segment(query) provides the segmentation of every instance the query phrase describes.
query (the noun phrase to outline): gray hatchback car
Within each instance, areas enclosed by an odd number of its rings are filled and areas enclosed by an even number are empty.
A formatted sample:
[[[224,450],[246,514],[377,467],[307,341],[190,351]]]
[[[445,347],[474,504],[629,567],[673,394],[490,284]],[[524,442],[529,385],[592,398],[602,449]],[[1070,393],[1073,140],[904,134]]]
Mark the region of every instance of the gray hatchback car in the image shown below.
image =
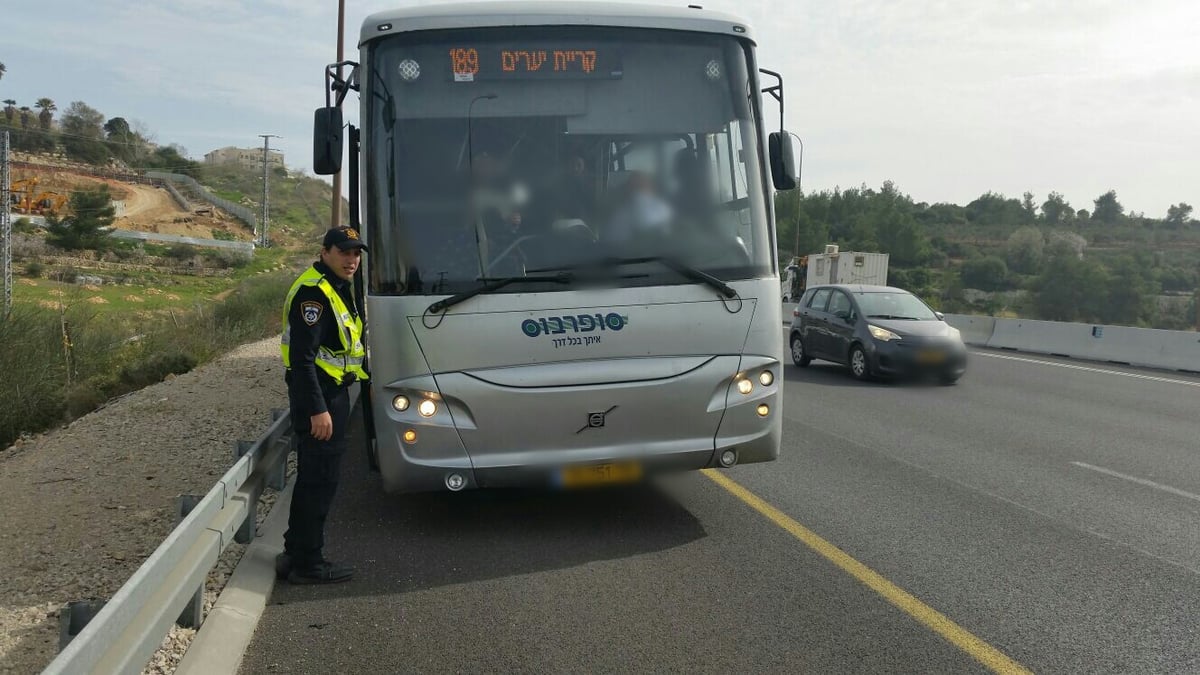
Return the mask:
[[[814,359],[823,359],[848,366],[852,375],[861,380],[875,376],[888,377],[933,375],[945,384],[954,384],[966,371],[967,351],[958,330],[945,323],[943,315],[933,310],[916,296],[902,289],[884,286],[854,285],[820,285],[807,289],[793,313],[789,341],[793,362],[804,368]]]

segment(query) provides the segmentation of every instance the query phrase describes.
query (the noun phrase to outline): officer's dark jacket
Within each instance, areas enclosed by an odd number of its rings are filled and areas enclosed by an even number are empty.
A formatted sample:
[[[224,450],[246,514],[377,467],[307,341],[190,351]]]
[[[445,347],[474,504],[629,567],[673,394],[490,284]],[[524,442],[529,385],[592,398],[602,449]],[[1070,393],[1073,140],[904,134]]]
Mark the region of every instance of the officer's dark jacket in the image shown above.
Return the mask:
[[[339,386],[328,374],[316,367],[314,361],[320,345],[339,352],[343,348],[338,332],[338,324],[328,300],[323,292],[315,286],[302,286],[296,293],[288,310],[288,322],[290,329],[289,356],[291,367],[284,376],[289,388],[289,397],[294,408],[293,414],[310,416],[326,412],[325,392],[334,392]],[[312,266],[322,274],[340,296],[353,316],[358,316],[358,310],[354,302],[350,282],[343,280],[321,261],[317,261]],[[306,301],[320,303],[321,309],[315,323],[310,324],[305,318],[301,308]]]

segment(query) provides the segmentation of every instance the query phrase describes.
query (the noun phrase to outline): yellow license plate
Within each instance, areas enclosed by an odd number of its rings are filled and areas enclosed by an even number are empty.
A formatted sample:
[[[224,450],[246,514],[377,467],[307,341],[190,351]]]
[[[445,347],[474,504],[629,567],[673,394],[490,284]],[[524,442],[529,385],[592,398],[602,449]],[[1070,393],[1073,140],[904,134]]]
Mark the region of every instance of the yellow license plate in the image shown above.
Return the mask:
[[[642,469],[640,464],[635,462],[623,462],[594,465],[585,465],[564,467],[561,472],[561,483],[564,488],[572,488],[603,484],[635,482],[642,477]]]
[[[917,359],[919,363],[926,364],[935,364],[943,362],[947,356],[943,352],[937,351],[924,351],[919,353]]]

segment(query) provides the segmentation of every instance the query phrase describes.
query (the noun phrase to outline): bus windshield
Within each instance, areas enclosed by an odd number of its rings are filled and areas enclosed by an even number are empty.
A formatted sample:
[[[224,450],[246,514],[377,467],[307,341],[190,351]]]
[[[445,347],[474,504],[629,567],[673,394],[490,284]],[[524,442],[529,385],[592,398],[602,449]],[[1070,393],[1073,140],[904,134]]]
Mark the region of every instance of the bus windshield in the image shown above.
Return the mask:
[[[476,288],[482,279],[525,275],[527,271],[584,264],[615,258],[665,256],[726,281],[770,276],[772,252],[754,66],[749,46],[732,37],[660,30],[589,27],[521,27],[398,34],[373,44],[363,79],[365,222],[371,244],[370,285],[375,294],[447,294]],[[647,266],[644,274],[627,274],[614,282],[626,286],[693,283],[663,266]],[[528,284],[515,283],[500,292],[531,290]]]

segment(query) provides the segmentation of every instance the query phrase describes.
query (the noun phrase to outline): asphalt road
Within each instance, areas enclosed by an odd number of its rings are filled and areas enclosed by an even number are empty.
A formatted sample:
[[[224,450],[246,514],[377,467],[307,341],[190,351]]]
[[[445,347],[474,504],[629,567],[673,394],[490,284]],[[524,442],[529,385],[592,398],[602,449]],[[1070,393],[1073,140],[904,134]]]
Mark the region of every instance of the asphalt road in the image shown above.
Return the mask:
[[[349,584],[319,588],[278,585],[243,664],[245,673],[418,672],[977,672],[1018,665],[1037,672],[1200,672],[1200,378],[976,350],[966,376],[956,387],[856,383],[832,364],[786,369],[785,442],[780,461],[723,472],[749,493],[739,496],[705,474],[687,474],[649,486],[593,493],[487,492],[385,497],[355,450],[346,460],[344,483],[329,524],[328,554],[357,563],[360,574]]]

